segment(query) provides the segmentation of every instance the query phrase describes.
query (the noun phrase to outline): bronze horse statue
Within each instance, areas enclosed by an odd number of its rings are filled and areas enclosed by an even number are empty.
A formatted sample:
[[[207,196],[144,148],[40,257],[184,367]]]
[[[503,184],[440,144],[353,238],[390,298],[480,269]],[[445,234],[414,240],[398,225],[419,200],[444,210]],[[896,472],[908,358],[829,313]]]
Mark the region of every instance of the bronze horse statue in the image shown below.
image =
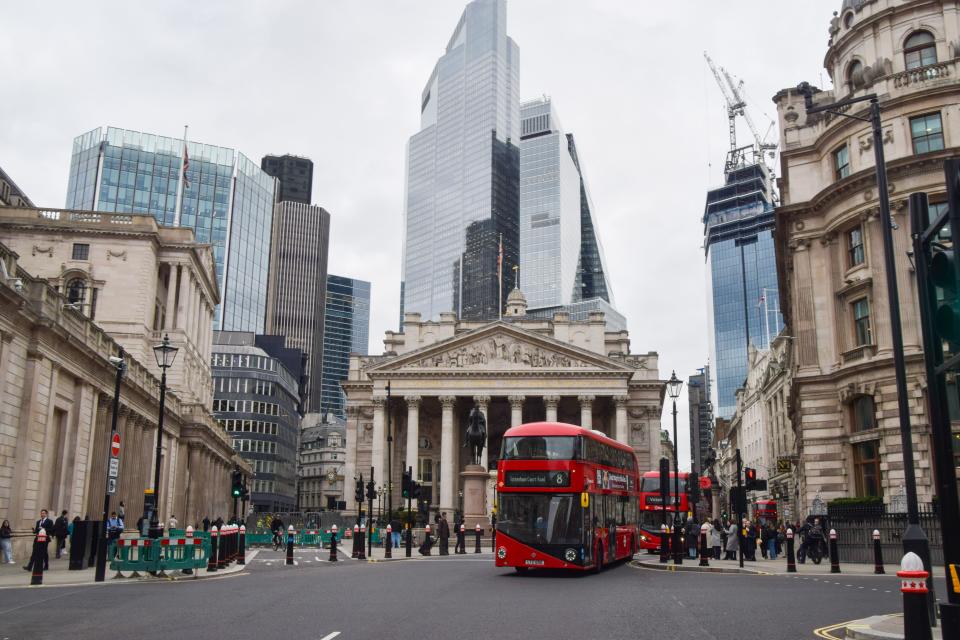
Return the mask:
[[[480,465],[487,435],[486,428],[486,421],[483,414],[480,410],[478,405],[475,404],[470,413],[468,421],[468,426],[465,435],[465,442],[463,447],[471,446],[473,464]]]

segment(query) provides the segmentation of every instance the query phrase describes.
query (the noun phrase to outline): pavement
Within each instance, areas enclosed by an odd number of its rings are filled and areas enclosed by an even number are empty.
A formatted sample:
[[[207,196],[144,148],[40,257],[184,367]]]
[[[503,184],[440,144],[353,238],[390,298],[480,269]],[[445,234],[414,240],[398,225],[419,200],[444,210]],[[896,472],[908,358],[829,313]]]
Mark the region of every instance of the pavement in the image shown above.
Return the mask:
[[[123,633],[142,640],[194,637],[231,631],[237,637],[301,637],[319,640],[461,638],[497,636],[498,640],[536,640],[540,638],[624,639],[676,637],[680,630],[685,640],[741,640],[745,637],[785,640],[844,637],[818,634],[843,622],[899,612],[902,606],[896,576],[739,574],[656,571],[625,562],[610,567],[599,574],[537,571],[522,574],[494,566],[492,553],[422,557],[413,551],[413,557],[384,561],[378,548],[372,561],[351,560],[348,552],[337,563],[328,562],[329,550],[296,549],[293,566],[286,565],[283,551],[262,548],[239,572],[211,578],[171,582],[159,580],[115,580],[107,591],[86,587],[6,589],[0,597],[0,640],[63,638],[101,640],[111,621],[122,625]],[[28,574],[17,568],[21,580]]]
[[[788,574],[786,558],[782,556],[776,560],[768,560],[758,556],[756,561],[745,561],[742,570],[739,566],[739,561],[709,559],[710,568],[699,567],[699,560],[684,557],[683,564],[675,567],[672,563],[660,564],[658,555],[646,554],[638,554],[634,562],[645,568],[673,571],[701,571],[725,573],[767,574],[788,575],[832,575],[829,560],[825,560],[818,565],[811,562],[796,565],[797,570],[796,574]],[[863,576],[875,576],[873,564],[842,563],[840,575]],[[894,576],[899,569],[899,565],[885,565],[886,575]],[[944,566],[933,566],[933,576],[944,576]]]

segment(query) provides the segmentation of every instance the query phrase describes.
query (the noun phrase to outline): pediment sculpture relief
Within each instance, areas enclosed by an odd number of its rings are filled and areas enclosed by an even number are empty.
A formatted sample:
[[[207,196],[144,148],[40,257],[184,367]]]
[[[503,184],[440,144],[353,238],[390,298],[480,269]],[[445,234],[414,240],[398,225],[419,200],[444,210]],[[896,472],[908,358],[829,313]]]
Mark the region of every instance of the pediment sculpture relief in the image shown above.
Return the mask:
[[[406,366],[416,368],[470,368],[482,366],[488,368],[568,368],[587,367],[591,365],[567,355],[507,338],[494,336],[481,342],[466,345],[423,358]]]

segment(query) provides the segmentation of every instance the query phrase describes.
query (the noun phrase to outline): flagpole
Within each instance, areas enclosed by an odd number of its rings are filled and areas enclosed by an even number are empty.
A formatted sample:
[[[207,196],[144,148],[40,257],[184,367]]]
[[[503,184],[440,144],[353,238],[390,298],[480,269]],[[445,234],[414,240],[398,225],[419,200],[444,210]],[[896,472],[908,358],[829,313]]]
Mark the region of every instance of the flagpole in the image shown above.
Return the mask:
[[[764,317],[767,343],[767,348],[771,349],[770,340],[769,313],[767,295],[767,289],[763,288],[763,293]]]
[[[174,226],[180,226],[181,218],[182,199],[184,187],[184,165],[186,154],[188,124],[184,126],[183,143],[180,152],[180,165],[178,175],[178,182],[174,218]]]
[[[499,234],[498,264],[498,282],[499,294],[498,315],[499,319],[502,319],[503,304],[502,289],[502,275],[503,257],[502,234]]]

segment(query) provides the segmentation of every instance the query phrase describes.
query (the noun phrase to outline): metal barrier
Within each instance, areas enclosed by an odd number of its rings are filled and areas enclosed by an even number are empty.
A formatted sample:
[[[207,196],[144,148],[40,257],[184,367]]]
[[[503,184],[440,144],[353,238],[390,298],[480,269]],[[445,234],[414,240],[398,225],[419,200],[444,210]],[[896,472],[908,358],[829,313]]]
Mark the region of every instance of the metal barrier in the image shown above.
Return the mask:
[[[121,539],[111,542],[108,549],[111,570],[118,572],[118,578],[124,573],[130,573],[134,578],[141,572],[159,573],[166,571],[187,571],[205,567],[209,558],[211,546],[208,540],[198,537],[192,538],[137,538]]]
[[[329,547],[330,539],[332,535],[330,531],[314,529],[295,531],[294,538],[294,542],[295,546],[316,546]],[[264,532],[262,531],[251,533],[247,531],[245,541],[247,547],[254,546],[272,546],[273,542],[273,536],[272,532]],[[343,539],[343,532],[337,532],[338,541]],[[286,536],[284,533],[283,540],[283,544],[286,545]]]

